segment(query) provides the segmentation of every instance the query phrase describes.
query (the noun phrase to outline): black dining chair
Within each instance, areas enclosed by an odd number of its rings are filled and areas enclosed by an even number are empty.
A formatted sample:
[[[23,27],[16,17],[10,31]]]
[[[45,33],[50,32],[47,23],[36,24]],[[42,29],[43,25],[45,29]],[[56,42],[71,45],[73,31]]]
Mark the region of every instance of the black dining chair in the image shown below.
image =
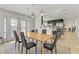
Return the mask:
[[[42,29],[42,34],[46,34],[47,31],[44,29]]]
[[[27,39],[25,39],[25,36],[23,32],[20,32],[21,37],[22,41],[22,46],[21,53],[23,53],[23,47],[27,48],[26,49],[26,53],[27,55],[27,50],[32,48],[35,47],[35,50],[37,54],[37,44],[33,42],[27,42]]]
[[[31,32],[35,32],[35,30],[31,30]]]
[[[57,53],[57,49],[56,44],[58,39],[57,38],[57,33],[54,38],[54,39],[53,43],[45,43],[43,44],[44,48],[50,51],[51,51],[52,54],[54,49],[55,49],[55,51],[56,55]]]
[[[32,32],[36,32],[37,34],[38,30],[39,29],[34,29],[30,31]]]
[[[16,31],[12,31],[14,32],[15,40],[15,49],[17,45],[18,42],[18,52],[20,49],[20,43],[22,43],[22,42],[19,38],[19,36],[18,36]]]

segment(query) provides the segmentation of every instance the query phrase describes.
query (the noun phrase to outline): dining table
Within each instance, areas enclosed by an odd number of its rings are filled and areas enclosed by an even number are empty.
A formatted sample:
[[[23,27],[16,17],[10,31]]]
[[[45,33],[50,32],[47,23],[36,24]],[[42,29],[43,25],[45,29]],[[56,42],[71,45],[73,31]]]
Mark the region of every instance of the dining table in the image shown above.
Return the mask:
[[[43,45],[46,41],[50,39],[51,41],[54,37],[54,35],[43,34],[41,33],[32,32],[28,32],[27,31],[26,36],[32,39],[33,40],[40,41],[41,43],[41,54],[44,54],[44,50]]]

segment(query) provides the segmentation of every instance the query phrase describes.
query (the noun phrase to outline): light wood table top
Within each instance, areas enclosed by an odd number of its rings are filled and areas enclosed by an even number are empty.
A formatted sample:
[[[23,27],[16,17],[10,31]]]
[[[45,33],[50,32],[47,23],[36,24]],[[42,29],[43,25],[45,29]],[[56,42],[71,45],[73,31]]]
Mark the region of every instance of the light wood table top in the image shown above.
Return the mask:
[[[53,35],[41,34],[33,32],[30,32],[26,33],[26,36],[31,38],[37,40],[44,42],[45,41],[53,38],[55,36]]]
[[[64,35],[61,35],[61,38],[58,40],[57,45],[58,49],[59,47],[62,48],[61,47],[70,49],[70,52],[73,53],[79,53],[79,40],[77,36],[74,32],[64,32]],[[35,40],[38,40],[43,42],[50,39],[54,37],[53,35],[42,34],[31,32],[27,32],[29,33],[26,33],[28,37],[30,37]],[[43,44],[43,43],[42,42],[42,44]],[[62,50],[63,49],[61,49],[61,50]]]
[[[26,36],[30,38],[32,38],[32,40],[36,40],[41,42],[41,52],[43,55],[44,52],[43,43],[48,40],[53,38],[55,36],[51,35],[43,34],[33,32],[30,32],[26,33]]]

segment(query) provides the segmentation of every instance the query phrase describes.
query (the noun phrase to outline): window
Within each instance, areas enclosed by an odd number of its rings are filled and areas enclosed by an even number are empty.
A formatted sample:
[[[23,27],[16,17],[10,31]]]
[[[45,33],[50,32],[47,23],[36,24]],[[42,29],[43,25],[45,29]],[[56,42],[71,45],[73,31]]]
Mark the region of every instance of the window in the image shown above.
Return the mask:
[[[25,32],[25,21],[23,20],[21,20],[21,31],[24,32]]]
[[[17,19],[11,19],[11,37],[13,37],[14,33],[13,35],[13,31],[17,31]]]
[[[6,18],[4,18],[4,38],[6,38]]]

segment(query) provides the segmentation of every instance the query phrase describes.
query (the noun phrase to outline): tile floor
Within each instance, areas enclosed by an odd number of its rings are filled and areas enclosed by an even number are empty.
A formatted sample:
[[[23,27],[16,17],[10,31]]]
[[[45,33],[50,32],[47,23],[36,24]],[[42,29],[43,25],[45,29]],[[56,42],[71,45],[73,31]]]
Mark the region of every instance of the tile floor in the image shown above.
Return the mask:
[[[12,42],[3,43],[5,44],[0,44],[0,54],[21,54],[21,52],[18,52],[18,48],[15,49],[15,46],[14,41],[10,41]],[[28,50],[28,54],[35,54],[35,48],[31,48],[33,49]],[[59,49],[61,50],[57,50],[58,52],[58,54],[65,54],[66,52],[66,51]],[[39,55],[41,51],[40,48],[40,44],[38,44],[37,52]],[[45,50],[45,54],[50,54],[50,51]],[[23,54],[25,54],[25,50],[24,48]],[[29,51],[30,51],[30,52],[29,53]]]

